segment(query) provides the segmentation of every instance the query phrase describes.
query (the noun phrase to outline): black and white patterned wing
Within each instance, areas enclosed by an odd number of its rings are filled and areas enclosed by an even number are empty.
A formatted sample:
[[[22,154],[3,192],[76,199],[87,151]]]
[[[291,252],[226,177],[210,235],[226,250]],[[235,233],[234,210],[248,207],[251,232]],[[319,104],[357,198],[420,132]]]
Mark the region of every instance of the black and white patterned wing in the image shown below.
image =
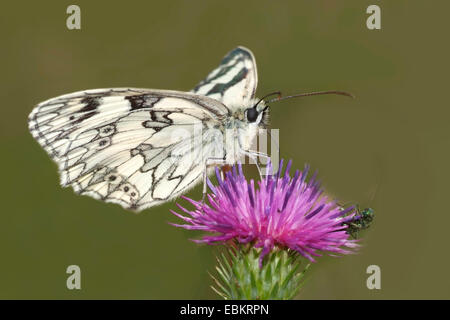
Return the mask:
[[[33,136],[58,164],[62,186],[72,186],[77,193],[90,196],[108,202],[113,202],[138,211],[166,201],[177,196],[196,184],[200,180],[205,169],[205,159],[209,157],[215,145],[214,137],[208,136],[208,131],[204,128],[216,125],[228,113],[228,109],[218,101],[189,93],[159,90],[119,88],[117,89],[102,89],[83,91],[57,97],[41,103],[33,110],[29,117],[29,129]]]
[[[207,96],[215,99],[221,102],[230,108],[237,106],[241,107],[247,105],[250,100],[254,98],[258,82],[257,69],[255,59],[252,53],[249,49],[242,47],[238,47],[226,55],[221,62],[219,66],[215,69],[190,92],[197,94]]]

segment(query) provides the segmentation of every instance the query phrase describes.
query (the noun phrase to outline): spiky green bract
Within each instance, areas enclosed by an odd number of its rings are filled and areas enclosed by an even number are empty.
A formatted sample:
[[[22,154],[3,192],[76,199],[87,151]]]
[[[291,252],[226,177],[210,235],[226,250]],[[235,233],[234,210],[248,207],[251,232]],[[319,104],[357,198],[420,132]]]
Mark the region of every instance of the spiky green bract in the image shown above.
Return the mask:
[[[304,275],[310,264],[307,264],[303,269],[299,268],[304,260],[300,258],[299,254],[291,250],[284,250],[276,249],[267,254],[261,267],[260,262],[261,248],[257,248],[247,245],[238,245],[237,248],[228,248],[226,253],[222,253],[217,259],[218,265],[216,266],[217,276],[211,275],[215,283],[212,289],[223,298],[227,300],[284,300],[293,299],[298,293],[303,283]]]

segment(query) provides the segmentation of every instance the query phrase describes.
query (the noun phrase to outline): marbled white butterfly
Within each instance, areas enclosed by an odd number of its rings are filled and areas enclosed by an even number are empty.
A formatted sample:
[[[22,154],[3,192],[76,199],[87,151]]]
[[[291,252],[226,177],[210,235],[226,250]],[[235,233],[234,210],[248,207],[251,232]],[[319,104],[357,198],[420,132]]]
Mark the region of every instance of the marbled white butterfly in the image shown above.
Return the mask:
[[[244,154],[254,159],[262,154],[249,150],[257,134],[258,129],[266,127],[268,120],[268,103],[284,99],[279,97],[268,101],[254,99],[258,80],[255,59],[250,50],[239,46],[227,54],[216,68],[190,92],[129,88],[112,88],[81,91],[56,97],[38,104],[29,115],[29,130],[33,136],[59,166],[61,185],[65,187],[71,185],[75,192],[108,202],[118,203],[125,208],[139,211],[165,202],[180,195],[206,177],[208,165],[235,164]],[[323,92],[311,94],[333,93],[344,94],[340,92]]]

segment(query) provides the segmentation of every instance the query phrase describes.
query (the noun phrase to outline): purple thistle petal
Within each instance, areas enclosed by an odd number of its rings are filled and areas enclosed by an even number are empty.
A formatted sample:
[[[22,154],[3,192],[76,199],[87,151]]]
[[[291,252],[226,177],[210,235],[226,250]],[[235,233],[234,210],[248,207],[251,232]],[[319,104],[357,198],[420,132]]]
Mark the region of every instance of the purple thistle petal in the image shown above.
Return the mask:
[[[286,205],[296,185],[296,183],[300,173],[299,172],[298,170],[297,170],[293,179],[291,185],[288,190],[285,196],[283,205],[282,209],[283,211],[286,207]]]
[[[208,230],[208,227],[206,226],[195,226],[183,224],[183,225],[171,223],[168,223],[173,226],[182,228],[190,230]]]
[[[306,164],[302,173],[301,180],[301,184],[303,184],[306,179],[307,176],[310,168],[311,167],[307,164]]]
[[[238,163],[237,167],[238,165],[239,176],[240,178],[245,179],[245,177],[242,170],[242,164],[240,163]]]
[[[292,159],[291,161],[290,159],[286,167],[284,177],[282,183],[282,188],[284,188],[288,182],[289,182],[290,178],[289,174],[292,163]]]
[[[186,222],[192,223],[193,221],[193,219],[186,216],[184,216],[172,210],[170,210],[170,212]]]
[[[217,193],[215,186],[214,186],[209,178],[208,177],[206,181],[209,188],[214,194],[218,194]]]
[[[347,214],[355,209],[355,206],[351,206],[351,207],[346,208],[343,210],[338,211],[337,213],[331,216],[332,218],[336,218],[340,216],[342,216]]]
[[[237,166],[233,166],[232,170],[233,172],[234,177],[237,178],[238,176],[237,170]]]
[[[278,171],[276,175],[276,180],[280,180],[279,179],[281,175],[281,173],[283,169],[283,159],[281,159],[279,166]]]
[[[255,206],[254,202],[253,189],[251,185],[252,184],[247,184],[249,198],[250,204],[252,208]]]
[[[234,192],[237,196],[239,196],[238,187],[237,189],[236,181],[232,175],[231,172],[226,172],[229,174],[227,176],[227,180],[231,182],[231,185]]]
[[[216,167],[215,170],[216,177],[219,184],[221,186],[223,183],[220,172],[218,167]]]
[[[313,217],[323,209],[324,205],[323,203],[322,205],[317,208],[313,211],[311,213],[307,214],[306,219],[311,219]]]
[[[289,173],[292,165],[292,160],[289,160],[285,170],[285,177],[289,177]]]

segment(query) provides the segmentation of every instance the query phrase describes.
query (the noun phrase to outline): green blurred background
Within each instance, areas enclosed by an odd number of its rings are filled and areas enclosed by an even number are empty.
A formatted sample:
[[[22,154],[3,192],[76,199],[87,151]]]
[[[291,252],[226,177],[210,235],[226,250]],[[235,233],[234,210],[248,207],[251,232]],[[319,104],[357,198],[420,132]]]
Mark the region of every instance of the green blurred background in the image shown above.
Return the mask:
[[[187,240],[199,235],[172,227],[167,222],[179,221],[168,212],[174,202],[135,215],[118,206],[75,195],[73,190],[60,188],[56,166],[27,131],[27,116],[36,103],[64,93],[93,88],[129,86],[178,90],[189,90],[213,68],[228,51],[239,45],[248,46],[256,56],[259,74],[259,96],[275,90],[291,93],[333,89],[347,90],[358,96],[355,100],[334,96],[313,97],[274,104],[271,109],[272,128],[280,128],[281,157],[294,159],[294,166],[300,168],[306,161],[317,169],[326,189],[344,202],[355,202],[375,208],[376,218],[372,228],[365,234],[360,254],[338,258],[325,257],[315,263],[299,299],[387,299],[450,298],[448,239],[449,142],[448,75],[449,46],[447,41],[449,2],[445,1],[316,0],[294,1],[118,1],[59,1],[9,2],[1,8],[1,129],[2,205],[0,220],[0,298],[51,299],[93,298],[120,299],[213,299],[208,272],[214,272],[215,248],[195,244]],[[66,289],[66,266],[78,264],[82,271],[82,291]],[[373,31],[366,29],[366,8],[371,4],[381,5],[382,29]],[[368,290],[366,286],[366,267],[372,264],[380,265],[382,275],[382,290]],[[81,6],[82,29],[71,31],[66,28],[66,9],[71,3]],[[201,195],[201,185],[187,194],[195,199]]]

